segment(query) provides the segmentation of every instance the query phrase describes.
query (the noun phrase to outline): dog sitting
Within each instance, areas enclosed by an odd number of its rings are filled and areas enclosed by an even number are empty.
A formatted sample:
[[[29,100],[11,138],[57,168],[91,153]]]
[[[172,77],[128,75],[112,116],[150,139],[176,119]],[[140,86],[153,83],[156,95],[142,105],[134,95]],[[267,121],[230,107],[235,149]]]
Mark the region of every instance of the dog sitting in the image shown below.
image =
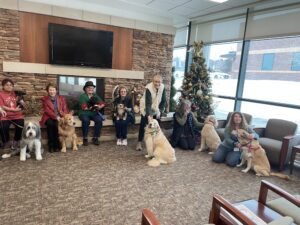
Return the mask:
[[[125,107],[125,105],[123,104],[118,104],[117,107],[116,120],[120,120],[121,119],[126,120],[127,118],[127,113]]]
[[[153,167],[157,167],[161,164],[168,164],[176,161],[175,152],[174,150],[165,136],[161,130],[159,126],[158,121],[149,117],[148,120],[149,122],[145,129],[145,143],[147,151],[146,159],[147,158],[153,158],[147,162],[148,165]]]
[[[61,152],[66,152],[66,148],[71,148],[71,146],[74,151],[78,150],[78,144],[77,136],[75,132],[75,124],[73,114],[73,112],[70,112],[72,113],[66,114],[59,120],[58,125],[59,140],[61,145]]]
[[[43,151],[41,147],[41,133],[40,126],[36,123],[32,122],[29,122],[25,124],[25,125],[22,132],[22,137],[20,145],[20,161],[25,161],[27,160],[25,159],[30,157],[30,152],[36,151],[35,152],[36,160],[42,160],[42,155]],[[26,153],[27,148],[29,151],[29,153]]]
[[[285,179],[289,179],[289,176],[283,174],[271,172],[271,169],[269,161],[264,150],[256,139],[248,139],[249,133],[246,131],[242,129],[237,129],[239,130],[233,131],[233,134],[237,136],[239,143],[242,145],[241,150],[242,150],[241,163],[236,166],[240,167],[246,163],[247,161],[247,165],[246,169],[242,170],[242,172],[247,173],[250,169],[254,170],[257,176],[276,176]]]
[[[209,154],[213,154],[216,150],[220,144],[221,142],[220,138],[215,129],[215,126],[216,128],[218,124],[217,121],[213,115],[209,115],[205,120],[204,125],[201,132],[201,145],[198,151],[203,151],[207,148],[210,150]]]

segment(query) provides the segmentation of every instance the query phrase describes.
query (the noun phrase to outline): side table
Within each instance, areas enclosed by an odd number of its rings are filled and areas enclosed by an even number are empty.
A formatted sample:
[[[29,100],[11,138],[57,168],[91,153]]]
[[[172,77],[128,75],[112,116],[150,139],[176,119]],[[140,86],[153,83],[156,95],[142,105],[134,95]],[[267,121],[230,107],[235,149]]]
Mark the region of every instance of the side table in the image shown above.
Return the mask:
[[[296,153],[300,153],[300,145],[296,145],[298,146],[294,146],[292,149],[292,151],[290,161],[290,174],[292,174],[293,170],[294,164]]]

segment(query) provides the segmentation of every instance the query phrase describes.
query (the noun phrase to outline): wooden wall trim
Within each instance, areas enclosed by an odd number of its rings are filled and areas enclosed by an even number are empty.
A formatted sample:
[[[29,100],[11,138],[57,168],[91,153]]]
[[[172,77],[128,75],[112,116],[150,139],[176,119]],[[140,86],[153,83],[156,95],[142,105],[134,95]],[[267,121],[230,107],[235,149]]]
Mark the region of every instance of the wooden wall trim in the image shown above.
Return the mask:
[[[128,70],[132,70],[132,56],[133,30],[128,28],[115,27],[113,26],[94,23],[76,20],[44,15],[23,12],[19,12],[20,16],[20,52],[21,62],[40,63],[49,64],[49,52],[48,41],[48,24],[53,23],[74,26],[91,29],[112,31],[114,34],[113,51],[113,55],[112,68],[115,69]]]

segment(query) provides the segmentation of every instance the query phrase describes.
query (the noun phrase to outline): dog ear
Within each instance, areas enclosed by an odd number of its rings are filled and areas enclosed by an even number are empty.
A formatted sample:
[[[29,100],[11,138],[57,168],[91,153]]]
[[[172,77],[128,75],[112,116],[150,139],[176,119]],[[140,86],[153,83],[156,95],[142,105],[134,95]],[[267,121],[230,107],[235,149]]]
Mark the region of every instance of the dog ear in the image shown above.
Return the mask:
[[[70,113],[73,117],[74,114],[74,111],[72,110],[71,109]]]

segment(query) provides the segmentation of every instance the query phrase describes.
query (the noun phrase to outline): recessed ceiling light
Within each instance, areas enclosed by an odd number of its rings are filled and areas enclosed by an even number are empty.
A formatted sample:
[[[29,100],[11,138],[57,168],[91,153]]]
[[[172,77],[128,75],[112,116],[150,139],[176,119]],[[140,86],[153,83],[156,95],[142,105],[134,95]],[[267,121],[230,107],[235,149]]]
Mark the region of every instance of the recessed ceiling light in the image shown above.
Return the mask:
[[[210,1],[219,3],[223,3],[229,0],[210,0]]]

